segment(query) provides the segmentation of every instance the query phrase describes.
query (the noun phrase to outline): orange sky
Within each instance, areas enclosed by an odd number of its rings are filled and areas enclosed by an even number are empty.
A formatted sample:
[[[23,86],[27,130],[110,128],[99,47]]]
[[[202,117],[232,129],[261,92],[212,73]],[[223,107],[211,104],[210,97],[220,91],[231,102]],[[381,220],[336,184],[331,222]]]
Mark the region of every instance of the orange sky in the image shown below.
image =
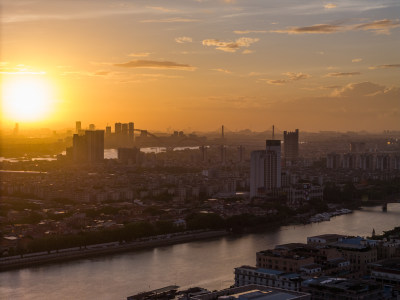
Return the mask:
[[[320,130],[400,130],[400,35],[400,2],[384,0],[378,2],[370,0],[341,1],[189,0],[154,1],[84,0],[80,1],[4,0],[2,10],[2,43],[0,68],[3,88],[28,76],[41,78],[51,86],[51,110],[34,122],[3,112],[3,127],[12,128],[17,121],[23,126],[60,128],[73,127],[75,120],[81,120],[83,124],[95,123],[100,128],[118,121],[123,122],[134,121],[137,127],[151,130],[171,128],[175,130],[214,130],[222,124],[233,131],[243,129],[264,130],[274,124],[283,129]],[[2,93],[3,108],[9,97]]]

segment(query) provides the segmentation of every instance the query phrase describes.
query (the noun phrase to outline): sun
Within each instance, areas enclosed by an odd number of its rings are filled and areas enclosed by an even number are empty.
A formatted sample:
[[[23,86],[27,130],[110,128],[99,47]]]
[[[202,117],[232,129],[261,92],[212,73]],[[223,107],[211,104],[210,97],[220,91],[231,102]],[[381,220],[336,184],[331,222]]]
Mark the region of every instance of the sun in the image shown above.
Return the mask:
[[[29,77],[25,77],[23,78],[15,78],[2,84],[2,104],[3,116],[7,119],[18,122],[30,122],[42,120],[48,116],[52,110],[53,98],[51,85],[45,78]]]

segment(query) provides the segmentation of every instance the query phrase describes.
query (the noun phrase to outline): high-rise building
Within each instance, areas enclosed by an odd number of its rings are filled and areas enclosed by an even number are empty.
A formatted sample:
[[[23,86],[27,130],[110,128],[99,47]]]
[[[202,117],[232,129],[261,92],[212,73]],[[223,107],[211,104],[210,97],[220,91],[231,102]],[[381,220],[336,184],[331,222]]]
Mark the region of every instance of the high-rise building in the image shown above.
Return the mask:
[[[111,135],[111,126],[106,126],[106,129],[105,134],[107,135]]]
[[[265,174],[265,186],[267,190],[272,190],[277,188],[281,188],[281,140],[266,140],[266,149],[265,166],[264,170]]]
[[[298,158],[299,154],[299,130],[297,129],[293,132],[284,131],[284,155],[285,165],[291,165],[295,163]]]
[[[95,129],[95,124],[89,124],[89,130],[94,131]]]
[[[115,134],[120,134],[122,130],[122,124],[120,123],[115,123]]]
[[[101,162],[104,158],[104,130],[97,130],[93,131],[87,130],[84,135],[73,134],[72,157],[74,161],[79,162]]]
[[[129,122],[128,125],[128,129],[129,137],[130,141],[134,141],[134,124],[133,122]]]
[[[254,197],[259,195],[263,195],[276,189],[281,188],[281,140],[266,140],[266,149],[264,150],[253,151],[251,154],[250,179],[250,197]]]
[[[127,136],[128,134],[128,125],[127,123],[123,123],[121,129],[122,135]]]
[[[81,130],[81,121],[76,121],[76,128],[75,132],[78,134]]]

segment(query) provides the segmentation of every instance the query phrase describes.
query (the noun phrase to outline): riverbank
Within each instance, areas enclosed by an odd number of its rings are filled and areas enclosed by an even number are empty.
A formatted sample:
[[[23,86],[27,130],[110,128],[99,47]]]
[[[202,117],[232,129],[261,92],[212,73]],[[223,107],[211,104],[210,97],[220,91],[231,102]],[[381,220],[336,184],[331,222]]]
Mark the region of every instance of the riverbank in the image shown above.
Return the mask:
[[[51,263],[105,255],[151,248],[165,246],[194,241],[215,238],[230,234],[226,231],[204,231],[202,232],[194,232],[186,234],[181,234],[173,236],[167,235],[163,238],[154,238],[136,241],[134,242],[121,244],[117,242],[111,243],[99,244],[87,246],[86,248],[78,248],[80,247],[59,250],[58,252],[54,251],[49,253],[45,252],[35,253],[30,254],[23,257],[19,256],[6,257],[0,259],[0,272],[9,270],[22,268]]]

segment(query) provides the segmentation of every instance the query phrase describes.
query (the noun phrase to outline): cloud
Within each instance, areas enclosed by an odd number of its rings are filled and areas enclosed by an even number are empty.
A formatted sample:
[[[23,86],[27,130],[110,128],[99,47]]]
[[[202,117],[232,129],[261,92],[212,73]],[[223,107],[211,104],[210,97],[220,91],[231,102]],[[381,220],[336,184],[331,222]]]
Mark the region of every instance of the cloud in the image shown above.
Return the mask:
[[[362,60],[362,58],[354,58],[356,59],[352,59],[353,64],[354,63],[361,62]]]
[[[242,51],[242,54],[250,54],[255,52],[252,50],[246,49]]]
[[[280,80],[266,80],[267,83],[273,85],[282,85],[288,82],[287,80],[282,80],[278,79]]]
[[[400,64],[384,64],[386,65],[381,65],[369,67],[369,69],[375,70],[376,69],[389,69],[400,68]]]
[[[298,34],[304,34],[308,33],[315,34],[328,33],[332,33],[340,31],[342,28],[342,26],[337,25],[321,24],[317,24],[315,25],[303,27],[293,27],[283,30],[274,30],[270,32],[273,32],[277,33]]]
[[[235,40],[234,42],[230,41],[228,42],[222,41],[215,39],[207,39],[202,41],[202,44],[206,46],[215,46],[217,50],[220,50],[226,52],[236,52],[239,48],[244,47],[249,47],[250,45],[259,41],[259,39],[257,38],[242,37],[240,38]]]
[[[332,96],[337,97],[356,97],[375,96],[379,94],[383,94],[388,92],[391,90],[389,89],[388,89],[384,86],[375,83],[367,82],[362,82],[360,83],[351,83],[347,85],[340,89],[335,90],[332,95]]]
[[[96,71],[98,72],[94,72],[93,75],[100,76],[106,76],[112,73],[113,72],[107,71]]]
[[[269,31],[275,33],[298,34],[329,34],[338,32],[353,31],[363,30],[366,31],[372,31],[377,34],[390,34],[390,30],[395,28],[400,27],[400,20],[398,19],[394,20],[385,19],[381,20],[378,20],[366,23],[357,24],[353,25],[349,25],[343,26],[344,25],[321,24],[317,24],[309,26],[301,27],[290,27],[286,29],[276,30]]]
[[[336,85],[333,85],[329,86],[324,86],[321,88],[326,89],[338,89],[342,87],[337,85]]]
[[[324,76],[325,77],[341,77],[350,76],[359,75],[362,73],[358,72],[335,72],[333,73],[329,73]]]
[[[165,8],[166,7],[156,6],[147,6],[147,8],[148,8],[164,12],[178,12],[178,10]]]
[[[232,74],[232,72],[228,70],[220,68],[215,68],[217,69],[211,69],[211,70],[227,74]]]
[[[369,23],[359,24],[354,27],[355,30],[363,30],[367,31],[370,30],[378,34],[390,34],[390,30],[395,28],[400,27],[400,20],[398,19],[393,21],[388,19],[382,19],[384,20],[380,20],[374,21]]]
[[[133,60],[125,63],[115,64],[113,65],[118,67],[133,68],[142,68],[163,69],[173,69],[191,71],[195,70],[196,68],[187,64],[181,64],[173,62],[167,61],[162,61],[142,60]]]
[[[184,37],[179,37],[175,38],[175,41],[178,43],[191,43],[193,41],[191,37],[182,36]]]
[[[183,23],[191,22],[195,22],[199,21],[197,19],[193,19],[183,18],[176,17],[176,18],[158,19],[151,19],[139,21],[142,23]]]
[[[261,30],[234,30],[236,31],[232,31],[236,34],[242,34],[257,33],[266,33],[269,31]]]
[[[14,67],[9,66],[8,62],[1,62],[0,65],[0,74],[11,75],[43,75],[47,73],[44,71],[33,70],[31,67],[23,64],[19,64]]]
[[[289,83],[293,81],[296,81],[306,79],[311,77],[311,75],[305,73],[299,72],[300,73],[292,72],[287,72],[282,74],[288,77],[288,79],[277,79],[263,80],[267,83],[273,85],[281,85]]]
[[[295,81],[303,79],[306,79],[311,77],[311,75],[304,73],[287,72],[282,75],[286,75],[290,80]]]
[[[336,8],[337,6],[337,5],[332,3],[328,3],[324,5],[324,8],[329,9]]]
[[[141,52],[139,53],[131,53],[127,56],[136,57],[147,57],[152,53],[148,52]]]

